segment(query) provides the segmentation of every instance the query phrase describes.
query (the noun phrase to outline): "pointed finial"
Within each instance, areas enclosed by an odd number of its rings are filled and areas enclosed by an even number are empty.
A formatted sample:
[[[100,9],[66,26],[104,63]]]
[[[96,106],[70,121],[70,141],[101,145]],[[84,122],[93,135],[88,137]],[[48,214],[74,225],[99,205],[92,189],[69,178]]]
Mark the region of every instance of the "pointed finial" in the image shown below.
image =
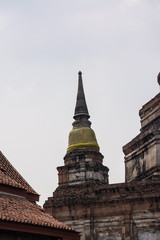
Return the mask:
[[[87,116],[88,119],[90,117],[88,111],[87,105],[86,103],[84,91],[83,86],[82,77],[82,73],[80,70],[78,73],[79,76],[78,81],[78,87],[77,98],[76,105],[75,109],[74,118],[75,119],[80,116]]]
[[[158,84],[160,85],[160,71],[157,77]]]

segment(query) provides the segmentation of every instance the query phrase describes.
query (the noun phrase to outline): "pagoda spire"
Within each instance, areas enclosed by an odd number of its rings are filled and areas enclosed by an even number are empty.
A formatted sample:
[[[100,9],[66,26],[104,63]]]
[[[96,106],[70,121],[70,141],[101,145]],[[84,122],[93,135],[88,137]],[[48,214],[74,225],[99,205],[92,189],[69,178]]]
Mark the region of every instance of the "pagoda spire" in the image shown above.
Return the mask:
[[[86,149],[95,150],[98,152],[99,152],[99,148],[94,131],[91,128],[91,123],[88,119],[90,118],[85,98],[84,89],[83,91],[82,73],[80,72],[77,74],[79,75],[78,80],[78,88],[76,105],[74,115],[73,117],[75,121],[72,123],[73,127],[69,135],[68,145],[67,152],[69,152],[73,150]]]
[[[80,70],[78,74],[79,75],[78,82],[78,87],[77,98],[75,110],[74,114],[74,118],[75,120],[82,116],[86,116],[88,120],[90,117],[88,111],[87,105],[86,103],[84,91],[83,86],[82,77],[82,73]]]

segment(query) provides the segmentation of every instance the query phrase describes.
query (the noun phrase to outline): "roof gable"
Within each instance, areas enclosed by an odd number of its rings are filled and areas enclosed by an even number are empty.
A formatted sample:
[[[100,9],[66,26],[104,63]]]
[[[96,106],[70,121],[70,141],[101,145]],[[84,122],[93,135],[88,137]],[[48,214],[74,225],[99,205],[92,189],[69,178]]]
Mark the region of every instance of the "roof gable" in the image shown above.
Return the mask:
[[[39,200],[39,196],[38,194],[27,182],[20,174],[12,165],[3,154],[0,150],[0,183],[11,187],[15,187],[16,188],[25,190],[27,192],[28,196],[32,196],[33,199],[34,197],[36,201]]]

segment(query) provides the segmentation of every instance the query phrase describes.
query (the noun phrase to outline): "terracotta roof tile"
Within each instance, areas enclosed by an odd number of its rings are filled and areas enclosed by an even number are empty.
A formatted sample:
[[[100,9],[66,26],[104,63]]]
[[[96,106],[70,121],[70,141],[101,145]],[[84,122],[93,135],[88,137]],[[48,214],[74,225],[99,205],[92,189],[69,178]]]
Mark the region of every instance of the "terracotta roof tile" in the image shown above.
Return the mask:
[[[14,187],[22,189],[25,189],[21,184],[16,182],[16,181],[12,179],[8,176],[4,174],[4,172],[0,170],[0,184],[4,184],[5,185]]]
[[[0,167],[1,173],[2,171],[5,175],[6,176],[6,180],[5,181],[9,181],[11,186],[18,187],[18,183],[19,185],[19,187],[22,188],[22,187],[27,190],[28,193],[30,193],[38,195],[34,190],[27,182],[19,173],[12,165],[2,153],[0,150]],[[7,179],[8,176],[8,180]]]
[[[41,226],[48,227],[59,228],[57,229],[73,230],[72,228],[61,222],[60,222],[47,213],[45,213],[43,209],[39,206],[36,204],[29,202],[26,198],[10,194],[2,193],[0,193],[0,220],[7,220],[5,221],[24,223],[28,224]]]

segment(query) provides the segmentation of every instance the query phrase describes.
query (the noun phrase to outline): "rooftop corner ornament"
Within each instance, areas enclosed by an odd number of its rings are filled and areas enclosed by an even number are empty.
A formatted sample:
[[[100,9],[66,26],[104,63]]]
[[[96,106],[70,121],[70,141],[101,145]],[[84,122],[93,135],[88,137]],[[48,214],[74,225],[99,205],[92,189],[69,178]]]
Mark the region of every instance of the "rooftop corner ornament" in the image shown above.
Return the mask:
[[[157,77],[157,80],[160,87],[160,71]]]

